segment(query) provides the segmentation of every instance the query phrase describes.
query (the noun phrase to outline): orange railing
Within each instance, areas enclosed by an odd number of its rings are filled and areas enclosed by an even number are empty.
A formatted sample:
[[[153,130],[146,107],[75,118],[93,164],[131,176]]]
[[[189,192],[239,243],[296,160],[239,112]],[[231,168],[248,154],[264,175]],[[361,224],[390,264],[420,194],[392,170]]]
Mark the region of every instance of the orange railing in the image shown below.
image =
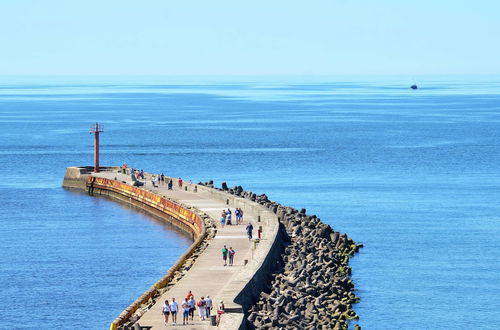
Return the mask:
[[[92,183],[95,190],[95,188],[112,191],[140,202],[168,215],[192,229],[193,234],[197,237],[203,232],[203,222],[199,215],[192,211],[174,202],[152,192],[141,189],[122,182],[105,178],[95,177],[91,176],[87,178],[87,187]]]

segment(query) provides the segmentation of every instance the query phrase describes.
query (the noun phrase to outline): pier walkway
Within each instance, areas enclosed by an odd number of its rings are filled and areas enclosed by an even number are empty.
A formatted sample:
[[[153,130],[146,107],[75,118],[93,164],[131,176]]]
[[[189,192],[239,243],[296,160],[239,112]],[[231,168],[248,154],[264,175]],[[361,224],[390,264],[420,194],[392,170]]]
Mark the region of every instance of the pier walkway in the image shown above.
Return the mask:
[[[196,300],[203,296],[210,296],[213,302],[212,316],[216,313],[218,303],[223,299],[226,309],[233,311],[222,315],[220,329],[238,329],[244,316],[241,310],[241,306],[233,302],[235,298],[250,280],[263,263],[272,245],[277,233],[278,223],[276,215],[267,209],[247,199],[234,196],[201,186],[196,187],[198,192],[194,192],[194,185],[187,183],[188,191],[183,187],[179,188],[175,179],[173,190],[167,190],[167,184],[161,184],[159,188],[154,188],[150,180],[145,180],[145,184],[142,188],[184,204],[194,206],[214,219],[217,225],[217,232],[215,237],[195,262],[191,269],[172,287],[159,298],[153,307],[144,314],[138,321],[142,326],[151,326],[155,329],[215,329],[210,324],[209,320],[200,321],[197,309],[193,321],[187,326],[182,326],[182,310],[181,305],[189,290],[193,293]],[[222,228],[219,221],[222,210],[229,207],[233,212],[237,206],[244,210],[244,219],[242,224],[235,225],[236,219],[232,217],[233,225]],[[173,326],[170,316],[169,324],[165,326],[162,311],[163,302],[167,299],[171,301],[174,296],[179,304],[179,310],[177,318],[177,326]],[[263,229],[262,239],[254,250],[254,243],[247,238],[245,227],[250,220],[254,227],[253,235],[257,238],[257,230],[260,225]],[[221,251],[224,245],[233,247],[236,252],[233,266],[223,266],[222,255]],[[131,176],[114,172],[92,173],[92,175],[109,179],[115,179],[132,185]],[[249,262],[244,265],[245,258]],[[256,221],[260,215],[261,221]]]

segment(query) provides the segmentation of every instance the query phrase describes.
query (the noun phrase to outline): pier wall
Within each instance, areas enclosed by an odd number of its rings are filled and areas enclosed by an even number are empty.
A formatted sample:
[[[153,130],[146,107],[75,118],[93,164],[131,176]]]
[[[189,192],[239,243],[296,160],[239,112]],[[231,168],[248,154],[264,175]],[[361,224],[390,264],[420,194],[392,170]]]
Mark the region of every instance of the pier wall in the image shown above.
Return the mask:
[[[95,177],[91,175],[92,167],[69,167],[66,172],[63,183],[63,187],[88,191],[90,194],[109,197],[124,203],[128,203],[141,208],[159,217],[165,221],[181,229],[193,237],[194,242],[167,272],[167,273],[131,304],[111,323],[110,330],[114,330],[129,321],[136,311],[149,302],[175,277],[175,273],[179,271],[186,260],[192,256],[194,251],[198,249],[205,239],[206,231],[203,218],[207,216],[190,206],[185,206],[143,189],[137,188],[122,182],[105,178]],[[108,167],[107,171],[118,171],[120,167]]]

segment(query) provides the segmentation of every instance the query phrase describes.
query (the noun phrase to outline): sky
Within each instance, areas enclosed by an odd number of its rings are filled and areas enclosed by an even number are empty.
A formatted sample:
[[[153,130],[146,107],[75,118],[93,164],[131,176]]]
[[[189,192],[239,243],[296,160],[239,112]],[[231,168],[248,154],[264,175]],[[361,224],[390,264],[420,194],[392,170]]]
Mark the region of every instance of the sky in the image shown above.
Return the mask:
[[[230,1],[112,0],[59,1],[53,0],[0,0],[0,75],[380,75],[455,74],[500,74],[500,0],[332,0],[288,1],[274,0]]]

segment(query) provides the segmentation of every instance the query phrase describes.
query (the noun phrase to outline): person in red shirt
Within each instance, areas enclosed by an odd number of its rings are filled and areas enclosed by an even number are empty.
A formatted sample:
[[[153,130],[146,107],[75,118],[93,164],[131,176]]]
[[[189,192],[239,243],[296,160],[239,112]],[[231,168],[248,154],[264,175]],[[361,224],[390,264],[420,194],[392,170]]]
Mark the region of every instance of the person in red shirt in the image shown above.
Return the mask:
[[[179,177],[178,182],[179,188],[182,188],[183,182],[184,181],[180,178]]]

